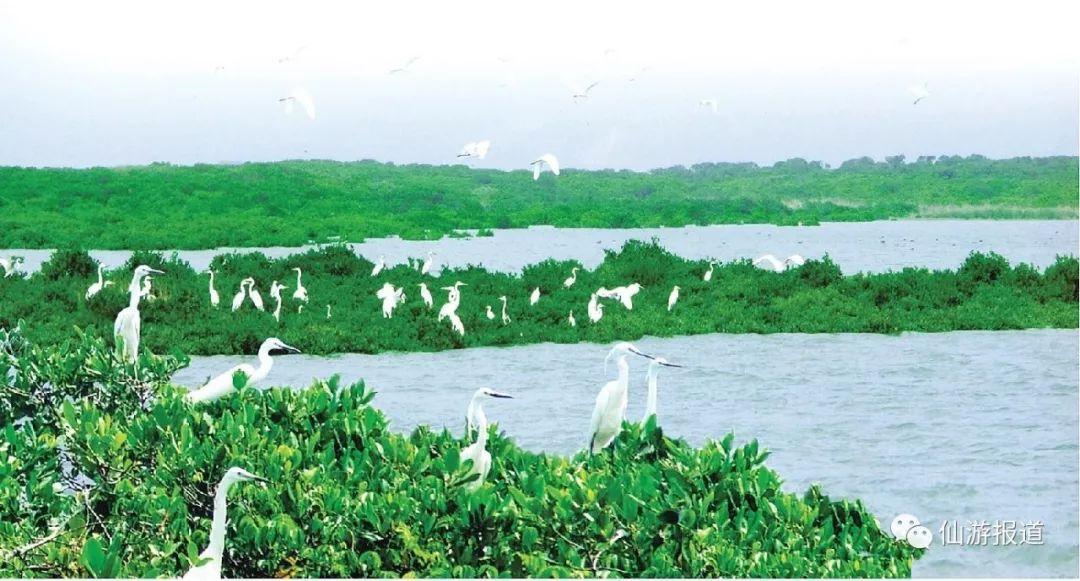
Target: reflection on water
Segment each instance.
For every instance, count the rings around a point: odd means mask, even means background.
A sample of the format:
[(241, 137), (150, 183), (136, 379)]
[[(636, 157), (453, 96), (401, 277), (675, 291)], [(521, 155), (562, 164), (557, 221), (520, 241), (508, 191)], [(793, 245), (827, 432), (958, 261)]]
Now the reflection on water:
[[(786, 479), (786, 489), (800, 492), (816, 481), (833, 497), (861, 497), (884, 524), (903, 511), (917, 515), (937, 535), (941, 521), (1041, 520), (1045, 525), (1045, 545), (1007, 548), (941, 546), (938, 540), (914, 569), (917, 576), (1075, 576), (1078, 565), (1078, 351), (1080, 344), (1076, 330), (880, 335), (710, 335), (638, 341), (638, 347), (688, 367), (663, 370), (660, 379), (660, 419), (667, 433), (697, 443), (733, 431), (740, 440), (756, 438), (773, 453), (768, 463)], [(487, 402), (488, 416), (526, 448), (567, 454), (583, 448), (596, 391), (608, 378), (603, 366), (606, 346), (544, 344), (512, 348), (481, 348), (437, 353), (279, 357), (269, 379), (272, 384), (305, 386), (314, 378), (340, 373), (348, 383), (363, 378), (380, 393), (374, 401), (401, 431), (422, 423), (460, 431), (471, 391), (485, 385), (514, 393), (516, 399)], [(248, 357), (198, 357), (174, 379), (192, 386)], [(644, 363), (632, 360), (630, 419), (640, 418), (644, 404)]]
[[(352, 245), (357, 252), (372, 260), (383, 255), (391, 265), (435, 251), (439, 265), (458, 267), (478, 263), (492, 270), (514, 272), (548, 258), (578, 260), (590, 268), (601, 262), (605, 249), (619, 249), (627, 239), (647, 240), (656, 237), (664, 247), (678, 255), (693, 259), (715, 258), (723, 261), (752, 258), (768, 253), (784, 258), (796, 253), (808, 258), (828, 255), (846, 272), (878, 272), (916, 266), (943, 269), (955, 269), (971, 251), (998, 252), (1014, 263), (1023, 262), (1045, 268), (1059, 255), (1075, 255), (1080, 241), (1080, 223), (1074, 220), (989, 221), (985, 220), (902, 220), (855, 223), (829, 223), (813, 227), (782, 227), (767, 225), (735, 225), (675, 228), (629, 229), (555, 229), (547, 227), (494, 231), (494, 236), (464, 239), (446, 238), (435, 241), (406, 241), (395, 238), (375, 239)], [(241, 248), (178, 252), (181, 259), (189, 262), (197, 271), (207, 268), (213, 256)], [(35, 271), (52, 252), (45, 250), (5, 250), (0, 253), (26, 256), (24, 270)], [(92, 255), (110, 269), (123, 263), (131, 254), (126, 251), (92, 251)], [(258, 248), (271, 258), (285, 256), (311, 248)]]

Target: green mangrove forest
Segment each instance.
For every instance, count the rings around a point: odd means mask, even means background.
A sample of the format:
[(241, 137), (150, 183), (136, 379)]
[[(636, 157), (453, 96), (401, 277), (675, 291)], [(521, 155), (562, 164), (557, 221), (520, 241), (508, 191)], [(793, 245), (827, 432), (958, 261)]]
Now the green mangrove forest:
[[(154, 276), (152, 294), (141, 302), (143, 347), (155, 353), (220, 354), (254, 353), (265, 338), (276, 336), (310, 354), (422, 351), (540, 343), (612, 342), (642, 337), (714, 333), (837, 332), (897, 333), (907, 331), (997, 330), (1035, 328), (1076, 328), (1080, 325), (1078, 260), (1063, 256), (1042, 272), (1025, 264), (1012, 265), (996, 254), (973, 254), (955, 271), (908, 268), (897, 272), (845, 275), (826, 257), (780, 273), (763, 270), (745, 260), (711, 266), (708, 261), (680, 259), (655, 243), (630, 241), (620, 251), (610, 251), (594, 270), (575, 262), (546, 260), (514, 274), (491, 272), (479, 267), (447, 269), (432, 277), (402, 263), (371, 277), (372, 263), (338, 244), (271, 261), (259, 253), (218, 255), (211, 264), (221, 301), (218, 307), (210, 306), (208, 275), (173, 257), (137, 251), (125, 267), (105, 273), (113, 283), (89, 300), (83, 295), (97, 279), (97, 263), (84, 251), (57, 251), (38, 273), (0, 278), (0, 325), (14, 328), (20, 322), (27, 337), (40, 344), (57, 344), (83, 330), (110, 337), (116, 314), (128, 304), (127, 287), (135, 264), (148, 264), (165, 272)], [(588, 317), (589, 296), (601, 287), (612, 288), (637, 283), (642, 285), (630, 311), (616, 300), (602, 299), (604, 317), (594, 324)], [(444, 287), (463, 282), (458, 313), (465, 331), (462, 336), (436, 314), (448, 298)], [(267, 309), (259, 312), (247, 301), (237, 312), (230, 309), (232, 298), (245, 277), (253, 277)], [(405, 300), (385, 319), (377, 292), (387, 282), (403, 289)], [(270, 314), (276, 306), (268, 291), (275, 280), (285, 284), (279, 322)], [(303, 304), (292, 298), (296, 281), (295, 267), (301, 268), (309, 302)], [(418, 290), (423, 282), (434, 296), (433, 308), (425, 305)], [(669, 312), (668, 299), (674, 285), (680, 286), (680, 298)], [(500, 296), (506, 296), (509, 323), (502, 323)], [(573, 287), (563, 286), (573, 267), (580, 267)], [(539, 287), (539, 302), (530, 305), (530, 294)], [(711, 281), (703, 278), (712, 267)]]
[(737, 447), (731, 435), (698, 448), (664, 435), (652, 421), (643, 426), (627, 424), (612, 450), (590, 457), (583, 452), (569, 458), (526, 452), (493, 425), (490, 430), (491, 473), (475, 492), (466, 486), (472, 461), (460, 459), (465, 442), (446, 432), (421, 427), (410, 434), (396, 433), (376, 406), (378, 398), (362, 384), (344, 386), (333, 377), (302, 390), (245, 388), (210, 405), (189, 404), (168, 377), (185, 363), (184, 356), (143, 357), (138, 370), (119, 361), (108, 343), (88, 333), (44, 348), (29, 342), (18, 331), (0, 332), (0, 456), (0, 577), (178, 577), (195, 565), (208, 542), (215, 485), (229, 467), (240, 467), (268, 480), (267, 484), (238, 484), (231, 490), (222, 572), (225, 577), (586, 577), (906, 577), (924, 551), (892, 538), (858, 500), (830, 498), (815, 486), (799, 495), (783, 490), (781, 477), (763, 464), (769, 455), (753, 441)]
[(564, 227), (639, 227), (753, 223), (791, 224), (915, 217), (999, 218), (1075, 218), (1078, 214), (1077, 157), (990, 159), (975, 155), (924, 157), (911, 161), (896, 155), (878, 163), (869, 158), (852, 159), (834, 168), (797, 158), (764, 167), (751, 163), (706, 163), (641, 172), (567, 170), (534, 182), (530, 172), (475, 169), (464, 166), (398, 165), (374, 162), (292, 161), (272, 163), (72, 169), (0, 167), (0, 248), (178, 249), (296, 245), (333, 240), (351, 241), (393, 235), (416, 239), (437, 238), (461, 229), (517, 228), (543, 224)]

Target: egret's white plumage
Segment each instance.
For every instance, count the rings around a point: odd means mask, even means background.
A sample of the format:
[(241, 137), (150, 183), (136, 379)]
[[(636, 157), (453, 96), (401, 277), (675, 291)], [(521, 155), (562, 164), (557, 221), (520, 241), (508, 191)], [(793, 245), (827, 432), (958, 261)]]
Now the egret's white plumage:
[(433, 308), (433, 298), (426, 284), (427, 283), (421, 283), (418, 285), (420, 290), (420, 295), (424, 304), (429, 308)]
[(206, 402), (218, 399), (232, 392), (236, 389), (234, 378), (237, 372), (242, 372), (246, 378), (243, 384), (244, 387), (254, 385), (266, 378), (273, 366), (272, 351), (282, 350), (288, 353), (300, 353), (299, 350), (284, 343), (279, 338), (268, 338), (261, 345), (258, 353), (259, 367), (255, 367), (246, 363), (235, 366), (210, 380), (203, 386), (187, 393), (186, 399), (191, 402)]
[(190, 569), (182, 578), (186, 581), (213, 581), (221, 579), (221, 571), (227, 525), (227, 494), (230, 487), (235, 483), (248, 481), (256, 481), (266, 484), (267, 480), (238, 467), (233, 467), (228, 470), (218, 484), (215, 494), (211, 529), (207, 548), (199, 555), (199, 559), (205, 562)]
[(462, 449), (459, 456), (462, 463), (472, 460), (472, 467), (469, 474), (478, 474), (477, 478), (466, 484), (466, 490), (476, 490), (482, 485), (490, 471), (491, 465), (491, 454), (485, 449), (488, 437), (488, 422), (481, 405), (481, 397), (488, 397), (512, 399), (512, 396), (486, 388), (482, 388), (474, 392), (467, 409), (467, 424), (465, 438), (469, 437), (474, 428), (477, 432), (477, 438), (474, 443)]
[(23, 263), (24, 259), (20, 256), (11, 256), (9, 257), (0, 257), (0, 268), (2, 268), (4, 272), (4, 276), (8, 277), (13, 275), (17, 272), (19, 264)]
[(542, 155), (531, 163), (533, 170), (533, 179), (538, 180), (544, 166), (545, 166), (556, 176), (560, 175), (560, 167), (558, 159), (552, 154), (548, 153), (543, 155)]
[(296, 288), (292, 296), (293, 299), (306, 303), (308, 302), (308, 296), (306, 287), (303, 286), (301, 278), (302, 278), (302, 270), (298, 267), (292, 268), (297, 274)]
[(97, 271), (98, 277), (97, 282), (93, 283), (87, 290), (84, 297), (88, 300), (92, 298), (107, 286), (108, 286), (114, 283), (111, 281), (104, 281), (103, 276), (103, 266), (99, 264)]
[(456, 332), (463, 337), (465, 333), (465, 329), (462, 321), (459, 316), (455, 313), (450, 313), (448, 316), (449, 322), (450, 320), (452, 330)]
[(433, 265), (435, 253), (430, 251), (427, 256), (420, 269), (420, 275), (427, 275), (430, 271)]
[(511, 321), (507, 311), (507, 296), (500, 296), (499, 299), (502, 303), (501, 314), (501, 321), (503, 325), (508, 325)]
[(632, 354), (652, 359), (652, 357), (641, 352), (630, 343), (620, 342), (613, 347), (605, 359), (605, 367), (612, 357), (616, 357), (617, 371), (617, 378), (605, 384), (597, 395), (589, 431), (590, 436), (589, 447), (590, 454), (597, 453), (609, 445), (615, 438), (620, 433), (628, 402), (629, 370), (628, 355)]
[(576, 327), (576, 320), (574, 316), (572, 309), (569, 313), (568, 320), (568, 324), (572, 327)]
[(452, 315), (456, 315), (456, 311), (460, 304), (461, 297), (460, 286), (468, 286), (462, 282), (458, 281), (452, 286), (442, 288), (448, 292), (448, 297), (447, 302), (440, 309), (438, 316), (439, 322)]
[(122, 356), (126, 361), (133, 362), (137, 361), (141, 330), (141, 317), (138, 307), (142, 296), (141, 279), (151, 273), (162, 273), (162, 271), (154, 269), (146, 265), (139, 265), (134, 271), (132, 280), (128, 287), (129, 295), (129, 306), (119, 312), (114, 323), (114, 338), (121, 349)]
[(779, 273), (786, 269), (784, 263), (771, 254), (766, 254), (754, 260), (752, 264), (757, 267), (772, 270)]
[(491, 144), (490, 140), (482, 140), (482, 141), (466, 143), (457, 157), (464, 157), (468, 158), (485, 159)]
[(679, 297), (680, 287), (677, 285), (675, 285), (672, 290), (669, 296), (667, 304), (667, 309), (669, 313), (674, 307)]
[(927, 83), (923, 83), (920, 85), (913, 85), (908, 88), (909, 92), (914, 99), (913, 105), (917, 105), (922, 100), (928, 97), (930, 94)]
[(220, 296), (214, 285), (214, 280), (215, 274), (213, 270), (209, 270), (209, 297), (211, 306), (216, 307), (220, 304)]
[[(643, 418), (643, 423), (648, 420), (650, 416), (658, 416), (658, 395), (657, 378), (660, 367), (682, 367), (679, 365), (672, 364), (662, 357), (655, 357), (649, 364), (646, 376), (647, 391), (647, 395), (645, 411)], [(657, 425), (659, 423), (657, 418)]]
[(382, 313), (384, 318), (392, 318), (393, 310), (400, 304), (404, 302), (406, 298), (404, 292), (404, 288), (395, 288), (393, 284), (386, 282), (383, 286), (375, 295), (382, 300)]
[(792, 267), (796, 267), (804, 265), (806, 261), (800, 254), (794, 254), (785, 259), (785, 264), (788, 268)]
[(535, 287), (530, 296), (530, 306), (536, 305), (541, 297), (540, 287)]
[(282, 304), (282, 300), (281, 291), (287, 288), (276, 280), (273, 280), (269, 293), (271, 297), (275, 300), (275, 308), (273, 312), (273, 315), (276, 321), (280, 322), (280, 315)]
[(264, 303), (261, 295), (258, 290), (255, 289), (255, 279), (248, 277), (248, 296), (257, 310), (263, 311), (265, 310)]
[(587, 311), (590, 322), (597, 323), (603, 317), (603, 305), (598, 302), (598, 294), (596, 293), (591, 294), (587, 309)]
[(569, 288), (573, 286), (576, 282), (577, 273), (579, 269), (578, 267), (573, 267), (571, 271), (571, 275), (566, 279), (565, 279), (563, 284), (565, 288)]
[(485, 305), (485, 315), (488, 320), (494, 320), (495, 316), (495, 315), (490, 305)]
[(711, 260), (709, 263), (709, 267), (703, 276), (703, 281), (707, 282), (711, 281), (713, 274), (715, 264)]
[(633, 310), (633, 297), (640, 292), (642, 285), (636, 282), (629, 285), (620, 287), (613, 289), (614, 294), (627, 310)]
[(232, 311), (236, 311), (241, 307), (247, 296), (247, 286), (249, 279), (242, 279), (239, 290), (234, 297), (232, 301)]
[(291, 115), (294, 111), (296, 105), (299, 105), (310, 119), (316, 118), (316, 113), (314, 101), (310, 93), (305, 88), (299, 87), (291, 92), (288, 96), (278, 99), (279, 102), (283, 104), (286, 115)]

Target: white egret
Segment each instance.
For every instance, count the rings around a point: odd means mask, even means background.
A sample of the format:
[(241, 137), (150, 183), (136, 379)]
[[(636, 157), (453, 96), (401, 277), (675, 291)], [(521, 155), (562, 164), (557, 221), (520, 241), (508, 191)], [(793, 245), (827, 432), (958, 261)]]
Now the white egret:
[(595, 323), (599, 322), (603, 315), (603, 304), (599, 303), (597, 294), (593, 293), (590, 297), (587, 309), (588, 315), (590, 322)]
[(426, 284), (427, 283), (421, 283), (418, 285), (420, 290), (420, 295), (424, 303), (429, 309), (433, 307), (433, 298)]
[(672, 310), (678, 300), (679, 296), (680, 288), (678, 285), (675, 285), (672, 290), (669, 296), (667, 304), (667, 309), (669, 313)]
[(273, 316), (276, 321), (280, 322), (280, 315), (282, 304), (282, 300), (281, 291), (287, 288), (276, 280), (273, 280), (269, 293), (271, 297), (275, 300), (275, 308), (273, 312)]
[(595, 293), (598, 297), (607, 299), (614, 298), (618, 299), (618, 289), (612, 289), (610, 290), (604, 287), (599, 287)]
[(326, 320), (330, 320), (331, 318), (331, 305), (327, 303), (326, 308)]
[(258, 310), (263, 311), (265, 310), (263, 300), (261, 295), (255, 288), (255, 280), (250, 277), (247, 279), (248, 283), (248, 296), (251, 300), (253, 304)]
[(292, 296), (293, 299), (306, 303), (308, 302), (308, 296), (306, 287), (303, 286), (301, 281), (302, 273), (301, 269), (298, 267), (292, 268), (297, 274), (297, 279), (296, 288)]
[(709, 262), (709, 267), (703, 276), (703, 281), (707, 282), (711, 281), (713, 274), (715, 263), (712, 261)]
[(647, 421), (650, 416), (657, 416), (658, 402), (658, 397), (657, 378), (660, 367), (683, 367), (680, 365), (672, 364), (662, 357), (655, 357), (649, 364), (646, 376), (647, 394), (645, 413), (642, 422)]
[(264, 478), (257, 476), (239, 467), (233, 467), (228, 470), (218, 484), (215, 494), (212, 521), (208, 546), (199, 556), (200, 561), (206, 561), (201, 564), (192, 568), (183, 576), (183, 580), (192, 581), (215, 580), (221, 579), (221, 572), (227, 526), (227, 494), (232, 485), (239, 482), (255, 481), (265, 484), (269, 481)]
[(503, 325), (510, 324), (511, 320), (507, 312), (507, 296), (500, 296), (499, 299), (502, 303), (501, 314), (501, 321)]
[(295, 105), (299, 105), (310, 119), (314, 119), (316, 114), (314, 101), (310, 93), (304, 88), (298, 87), (291, 92), (288, 96), (278, 99), (279, 102), (283, 104), (285, 112), (288, 116), (293, 113)]
[(569, 288), (573, 286), (576, 282), (577, 273), (579, 269), (578, 267), (573, 267), (571, 271), (571, 275), (566, 279), (565, 279), (563, 284), (565, 288)]
[[(463, 282), (457, 281), (453, 286), (441, 288), (448, 291), (448, 297), (447, 302), (440, 309), (438, 316), (438, 322), (446, 318), (452, 316), (456, 317), (456, 311), (460, 304), (461, 297), (460, 286), (468, 286)], [(460, 323), (460, 318), (457, 322)]]
[(922, 85), (913, 85), (908, 88), (909, 92), (914, 99), (913, 105), (917, 105), (922, 100), (931, 95), (928, 88), (928, 84), (924, 82)]
[(403, 73), (409, 70), (411, 66), (415, 64), (422, 57), (418, 56), (410, 58), (407, 62), (400, 66), (390, 70), (388, 73), (392, 75), (395, 74)]
[(271, 337), (267, 339), (262, 343), (258, 352), (259, 367), (255, 367), (246, 363), (235, 366), (210, 380), (203, 386), (187, 393), (186, 399), (191, 402), (204, 402), (213, 401), (235, 391), (234, 377), (236, 373), (241, 372), (246, 376), (242, 387), (252, 386), (266, 378), (273, 367), (272, 351), (281, 350), (290, 353), (300, 353), (300, 350), (283, 343), (280, 339)]
[(558, 159), (552, 154), (549, 153), (542, 155), (530, 164), (533, 168), (533, 177), (534, 181), (539, 179), (541, 173), (544, 166), (546, 165), (551, 172), (556, 176), (560, 175), (560, 167)]
[(121, 345), (121, 353), (127, 361), (133, 362), (137, 361), (141, 329), (141, 316), (138, 308), (141, 297), (141, 279), (151, 273), (162, 273), (162, 271), (154, 269), (146, 265), (139, 265), (134, 271), (132, 280), (128, 287), (129, 295), (129, 306), (119, 312), (114, 323), (114, 337), (118, 345)]
[(86, 292), (84, 297), (88, 300), (97, 294), (106, 287), (114, 283), (111, 281), (104, 281), (103, 276), (103, 265), (99, 264), (97, 271), (98, 275), (98, 280), (89, 287)]
[(429, 251), (426, 259), (423, 263), (420, 268), (420, 275), (427, 275), (432, 268), (435, 255), (435, 253)]
[(719, 102), (715, 99), (703, 99), (699, 101), (699, 106), (708, 108), (714, 113), (719, 113)]
[(155, 300), (157, 297), (151, 294), (152, 290), (152, 276), (148, 276), (144, 277), (142, 287), (140, 291), (141, 295), (149, 301)]
[(631, 310), (633, 309), (633, 297), (640, 292), (643, 286), (636, 282), (629, 285), (615, 289), (617, 292), (617, 297), (626, 309)]
[(491, 454), (485, 449), (488, 438), (488, 422), (481, 404), (481, 397), (489, 397), (507, 399), (512, 399), (512, 396), (486, 388), (481, 388), (476, 391), (470, 401), (467, 411), (467, 425), (465, 437), (469, 437), (473, 429), (477, 429), (477, 438), (475, 442), (461, 450), (459, 457), (462, 463), (471, 459), (472, 465), (469, 474), (478, 474), (477, 478), (469, 482), (464, 486), (470, 491), (478, 489), (483, 483), (491, 469)]
[(775, 272), (781, 272), (785, 269), (785, 265), (772, 254), (766, 254), (754, 260), (752, 264), (758, 267), (772, 270)]
[(572, 327), (576, 327), (576, 320), (574, 316), (572, 309), (569, 313), (568, 320), (568, 324)]
[(571, 98), (576, 102), (588, 98), (591, 91), (593, 89), (599, 84), (599, 81), (595, 81), (585, 86), (578, 84), (572, 84), (570, 88), (572, 92)]
[(461, 152), (457, 157), (464, 157), (469, 158), (484, 159), (486, 156), (491, 144), (490, 140), (483, 140), (478, 142), (470, 142), (465, 144)]
[(392, 318), (392, 314), (394, 309), (405, 300), (404, 288), (395, 288), (393, 284), (386, 282), (383, 286), (375, 295), (382, 300), (382, 313), (384, 318)]
[(214, 280), (215, 274), (213, 270), (209, 270), (209, 296), (210, 302), (213, 307), (218, 307), (220, 300), (220, 296), (214, 285)]
[(620, 342), (613, 347), (605, 359), (605, 368), (612, 357), (617, 357), (618, 377), (604, 385), (597, 396), (590, 424), (590, 432), (589, 455), (597, 453), (609, 445), (615, 438), (620, 433), (628, 402), (629, 370), (628, 355), (632, 354), (652, 359), (652, 356), (644, 354), (630, 343)]
[(494, 320), (495, 316), (491, 306), (486, 304), (485, 309), (485, 315), (488, 320)]
[(790, 268), (790, 267), (794, 266), (796, 267), (804, 265), (806, 261), (800, 254), (794, 254), (785, 259), (785, 265)]
[(540, 298), (541, 293), (539, 287), (535, 287), (530, 296), (530, 306), (536, 305)]
[(374, 265), (370, 276), (374, 277), (378, 275), (385, 267), (385, 261), (383, 256), (380, 256), (378, 260)]
[(459, 316), (455, 313), (450, 313), (448, 317), (450, 321), (452, 330), (453, 330), (463, 337), (465, 333), (465, 329), (462, 321)]
[(22, 256), (12, 256), (8, 257), (0, 257), (0, 266), (4, 271), (4, 276), (7, 277), (11, 276), (17, 272), (19, 264), (23, 264), (24, 260)]
[(232, 303), (232, 311), (238, 310), (242, 305), (247, 295), (247, 286), (249, 279), (243, 279), (240, 284), (240, 288), (234, 297)]

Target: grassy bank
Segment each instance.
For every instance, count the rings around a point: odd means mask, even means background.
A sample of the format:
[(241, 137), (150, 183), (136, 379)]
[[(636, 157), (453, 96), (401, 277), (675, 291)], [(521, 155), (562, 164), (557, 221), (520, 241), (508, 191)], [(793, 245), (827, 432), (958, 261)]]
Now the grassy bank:
[[(269, 485), (237, 484), (229, 494), (229, 521), (223, 570), (225, 577), (538, 576), (727, 577), (909, 577), (913, 561), (924, 552), (888, 536), (859, 501), (831, 499), (815, 487), (799, 495), (781, 490), (781, 477), (763, 464), (768, 454), (754, 443), (735, 448), (731, 435), (698, 448), (664, 436), (656, 426), (626, 426), (611, 453), (568, 458), (529, 453), (493, 425), (488, 448), (494, 461), (490, 476), (475, 493), (464, 489), (468, 468), (457, 452), (468, 442), (422, 427), (409, 435), (394, 433), (364, 387), (319, 382), (304, 391), (244, 389), (214, 404), (192, 407), (167, 380), (184, 359), (145, 358), (136, 378), (131, 368), (117, 363), (106, 343), (89, 336), (47, 348), (32, 347), (18, 336), (0, 332), (0, 403), (0, 451), (7, 460), (0, 464), (0, 577), (177, 577), (190, 568), (207, 542), (215, 483), (229, 467), (239, 466), (270, 480)], [(26, 415), (31, 419), (17, 426), (13, 419)]]
[[(186, 263), (139, 252), (131, 260), (158, 267), (167, 273), (154, 278), (154, 299), (142, 301), (142, 345), (156, 353), (227, 354), (254, 353), (264, 338), (275, 335), (308, 353), (418, 351), (549, 342), (609, 342), (647, 336), (668, 336), (713, 333), (954, 331), (1078, 327), (1078, 264), (1076, 258), (1061, 258), (1043, 273), (1025, 265), (1010, 266), (1001, 256), (974, 254), (955, 272), (908, 268), (898, 272), (844, 276), (830, 260), (814, 261), (782, 273), (761, 270), (744, 261), (717, 265), (710, 282), (703, 281), (708, 262), (682, 259), (651, 243), (630, 242), (619, 252), (610, 252), (595, 270), (579, 270), (576, 284), (568, 289), (562, 285), (576, 262), (544, 261), (515, 275), (470, 268), (446, 270), (433, 278), (401, 264), (371, 278), (372, 264), (339, 245), (271, 261), (259, 254), (217, 256), (213, 262), (222, 304), (215, 309), (208, 304), (208, 275), (194, 272)], [(52, 344), (74, 335), (77, 326), (110, 337), (115, 315), (125, 306), (132, 265), (107, 275), (116, 282), (89, 301), (83, 295), (96, 278), (96, 263), (84, 252), (59, 252), (33, 276), (0, 278), (0, 325), (14, 326), (21, 319), (31, 340)], [(275, 307), (267, 292), (273, 279), (287, 284), (281, 322), (249, 304), (234, 313), (228, 308), (242, 278), (254, 276), (269, 311)], [(610, 288), (635, 282), (645, 285), (628, 311), (615, 300), (606, 300), (603, 318), (593, 325), (586, 314), (590, 295), (599, 287)], [(440, 288), (460, 280), (466, 284), (458, 312), (467, 333), (461, 337), (435, 315), (447, 296)], [(386, 281), (405, 289), (407, 298), (390, 319), (383, 319), (377, 291)], [(292, 267), (302, 267), (310, 301), (301, 314), (291, 295), (296, 283)], [(424, 305), (417, 290), (423, 281), (435, 297), (434, 310)], [(672, 285), (681, 286), (681, 298), (670, 313), (666, 307)], [(501, 324), (499, 296), (508, 296), (509, 325)], [(542, 295), (537, 305), (529, 306), (529, 293), (539, 286)], [(484, 314), (489, 304), (496, 315), (491, 321)], [(578, 326), (567, 323), (572, 310)]]
[(739, 223), (812, 224), (822, 221), (857, 221), (918, 216), (997, 217), (1077, 217), (1077, 157), (987, 159), (980, 156), (927, 158), (903, 164), (902, 156), (876, 163), (866, 158), (848, 161), (836, 169), (825, 169), (818, 163), (795, 159), (762, 168), (754, 164), (702, 164), (643, 172), (566, 170), (561, 177), (546, 176), (534, 182), (529, 171), (474, 170), (464, 166), (395, 165), (366, 162), (299, 161), (182, 167), (159, 164), (143, 167), (76, 169), (0, 168), (0, 248), (192, 249), (226, 246), (291, 246), (338, 237), (350, 241), (396, 234), (409, 238), (435, 238), (459, 229), (509, 228), (543, 224), (568, 227), (638, 227)]

